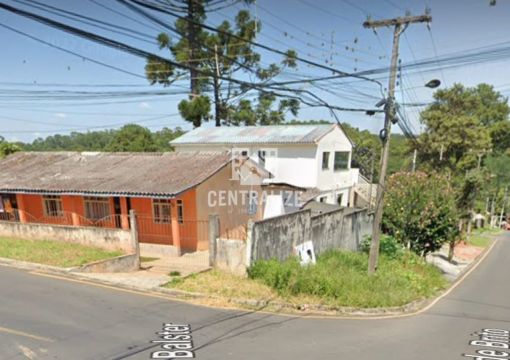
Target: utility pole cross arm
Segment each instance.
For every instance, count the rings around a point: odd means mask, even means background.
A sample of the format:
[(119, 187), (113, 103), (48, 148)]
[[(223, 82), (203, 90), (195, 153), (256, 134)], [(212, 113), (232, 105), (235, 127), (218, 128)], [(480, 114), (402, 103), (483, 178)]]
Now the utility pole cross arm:
[(424, 22), (428, 23), (432, 21), (432, 17), (429, 15), (422, 15), (418, 16), (411, 16), (399, 17), (391, 19), (377, 20), (368, 20), (363, 23), (364, 28), (373, 28), (393, 26), (402, 25), (407, 25), (413, 23), (424, 23)]

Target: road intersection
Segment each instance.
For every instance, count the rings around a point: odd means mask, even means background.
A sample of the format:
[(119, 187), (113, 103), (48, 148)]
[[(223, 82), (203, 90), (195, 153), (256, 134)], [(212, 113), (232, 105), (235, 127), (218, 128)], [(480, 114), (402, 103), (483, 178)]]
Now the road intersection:
[(266, 313), (208, 308), (162, 298), (115, 290), (111, 288), (85, 284), (8, 268), (0, 268), (0, 359), (94, 359), (150, 359), (152, 354), (159, 351), (164, 356), (160, 333), (166, 324), (189, 326), (190, 338), (180, 338), (191, 345), (195, 358), (207, 360), (220, 359), (354, 359), (474, 359), (489, 360), (510, 358), (502, 355), (505, 348), (470, 345), (472, 341), (480, 341), (480, 334), (489, 329), (496, 329), (501, 337), (510, 329), (510, 285), (507, 278), (510, 273), (510, 232), (499, 239), (484, 261), (460, 284), (432, 307), (418, 315), (387, 319), (343, 319), (306, 316), (285, 316)]

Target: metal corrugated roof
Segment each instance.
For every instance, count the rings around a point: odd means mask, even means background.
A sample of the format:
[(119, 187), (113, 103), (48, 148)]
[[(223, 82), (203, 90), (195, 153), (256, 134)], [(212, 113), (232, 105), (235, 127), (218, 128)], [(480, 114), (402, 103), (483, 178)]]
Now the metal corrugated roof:
[(295, 143), (304, 144), (312, 144), (334, 129), (337, 125), (329, 124), (331, 125), (298, 125), (264, 126), (232, 127), (198, 128), (191, 131), (172, 141), (171, 144), (175, 145), (198, 144), (291, 144)]
[(231, 160), (229, 152), (198, 152), (138, 153), (37, 152), (19, 152), (0, 160), (0, 192), (15, 193), (44, 193), (108, 195), (157, 196), (171, 197), (199, 184), (215, 173)]

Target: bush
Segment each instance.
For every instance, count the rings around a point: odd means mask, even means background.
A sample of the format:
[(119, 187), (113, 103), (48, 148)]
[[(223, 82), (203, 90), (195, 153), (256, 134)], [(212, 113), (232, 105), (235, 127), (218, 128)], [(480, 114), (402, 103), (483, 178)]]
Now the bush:
[(383, 228), (384, 232), (396, 238), (403, 246), (410, 245), (410, 249), (417, 254), (424, 256), (428, 253), (438, 250), (445, 242), (453, 241), (458, 235), (458, 217), (455, 204), (455, 196), (446, 179), (436, 175), (429, 175), (419, 172), (413, 173), (396, 173), (389, 178), (387, 185), (386, 197), (383, 220)]
[(280, 292), (288, 288), (292, 278), (300, 270), (300, 265), (297, 258), (291, 258), (281, 263), (277, 260), (273, 259), (266, 261), (257, 261), (247, 270), (249, 278), (260, 279), (264, 283)]
[[(400, 258), (404, 253), (404, 249), (402, 245), (395, 237), (388, 235), (382, 234), (380, 240), (380, 253), (385, 255), (392, 259)], [(361, 247), (361, 251), (368, 254), (370, 250), (371, 242), (371, 237), (366, 237), (362, 242), (360, 246)]]

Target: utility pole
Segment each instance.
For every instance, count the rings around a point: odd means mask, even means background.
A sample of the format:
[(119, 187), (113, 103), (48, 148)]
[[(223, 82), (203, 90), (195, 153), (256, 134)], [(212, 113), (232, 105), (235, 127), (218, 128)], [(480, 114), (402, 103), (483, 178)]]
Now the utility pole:
[(388, 96), (385, 106), (385, 113), (384, 128), (380, 134), (383, 146), (379, 184), (377, 191), (377, 197), (369, 259), (368, 271), (369, 275), (375, 273), (378, 264), (380, 241), (381, 226), (384, 201), (384, 195), (389, 153), (389, 143), (392, 123), (396, 121), (395, 108), (394, 104), (395, 100), (394, 96), (395, 90), (400, 36), (411, 23), (429, 23), (433, 20), (429, 14), (417, 16), (408, 16), (382, 20), (368, 20), (363, 23), (363, 27), (374, 29), (382, 27), (394, 26), (393, 43), (388, 91)]
[[(193, 0), (186, 0), (187, 14), (187, 37), (189, 49), (188, 59), (187, 63), (190, 68), (190, 93), (189, 98), (191, 102), (200, 95), (199, 71), (197, 69), (199, 66), (197, 59), (197, 37), (200, 30), (195, 23), (200, 15), (201, 7), (203, 6), (201, 1)], [(201, 116), (193, 119), (193, 127), (200, 127), (202, 122)]]
[(498, 227), (501, 228), (501, 224), (503, 220), (503, 217), (506, 204), (507, 200), (508, 188), (507, 186), (505, 189), (505, 191), (502, 204), (501, 212), (500, 214)]
[(213, 76), (214, 83), (213, 86), (214, 90), (215, 108), (215, 126), (220, 128), (221, 124), (221, 117), (220, 110), (221, 112), (220, 95), (220, 86), (219, 82), (220, 74), (218, 54), (218, 48), (216, 44), (214, 45), (215, 55), (215, 76)]
[(371, 154), (371, 165), (369, 190), (369, 194), (368, 199), (369, 197), (368, 209), (369, 213), (372, 209), (372, 191), (374, 178), (375, 164), (375, 153), (372, 149)]
[(412, 172), (414, 173), (416, 171), (416, 167), (417, 153), (417, 149), (414, 149), (412, 165)]

